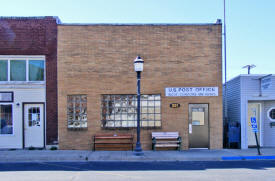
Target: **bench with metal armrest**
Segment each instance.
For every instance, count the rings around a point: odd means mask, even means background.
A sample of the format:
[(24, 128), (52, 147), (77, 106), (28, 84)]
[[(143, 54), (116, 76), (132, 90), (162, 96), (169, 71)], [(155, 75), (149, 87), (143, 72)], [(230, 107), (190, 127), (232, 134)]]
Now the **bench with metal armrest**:
[(158, 148), (175, 148), (180, 151), (181, 149), (181, 144), (182, 140), (180, 136), (179, 137), (179, 132), (152, 132), (152, 148), (154, 151)]

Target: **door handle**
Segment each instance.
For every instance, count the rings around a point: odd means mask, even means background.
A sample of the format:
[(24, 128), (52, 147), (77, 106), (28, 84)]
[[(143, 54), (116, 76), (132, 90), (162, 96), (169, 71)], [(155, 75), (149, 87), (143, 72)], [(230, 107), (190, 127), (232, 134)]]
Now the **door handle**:
[(189, 134), (192, 134), (192, 124), (189, 124)]

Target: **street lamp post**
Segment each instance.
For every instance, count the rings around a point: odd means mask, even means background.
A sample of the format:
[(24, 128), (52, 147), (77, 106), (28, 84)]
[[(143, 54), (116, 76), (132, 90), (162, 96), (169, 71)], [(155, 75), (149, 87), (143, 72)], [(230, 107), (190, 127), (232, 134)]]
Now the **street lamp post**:
[(143, 70), (143, 65), (144, 61), (142, 60), (140, 56), (137, 56), (135, 60), (134, 61), (134, 66), (135, 70), (137, 73), (137, 138), (136, 147), (134, 151), (134, 154), (138, 156), (143, 155), (142, 149), (140, 141), (140, 85), (141, 73)]

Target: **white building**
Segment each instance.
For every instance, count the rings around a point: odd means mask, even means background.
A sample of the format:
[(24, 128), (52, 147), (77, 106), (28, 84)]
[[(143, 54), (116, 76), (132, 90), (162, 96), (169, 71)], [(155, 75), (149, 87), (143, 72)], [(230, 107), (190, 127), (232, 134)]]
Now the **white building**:
[(241, 127), (241, 148), (244, 149), (256, 146), (256, 142), (255, 135), (251, 128), (251, 117), (255, 117), (257, 121), (258, 129), (258, 133), (257, 133), (260, 146), (265, 147), (275, 147), (275, 81), (275, 75), (262, 75), (250, 74), (248, 75), (240, 75), (234, 78), (227, 82), (227, 93), (226, 97), (227, 101), (228, 119), (229, 122), (233, 122), (236, 121), (240, 123)]
[(0, 133), (0, 148), (16, 148), (37, 147), (41, 148), (45, 147), (45, 113), (46, 91), (45, 68), (45, 56), (0, 56)]

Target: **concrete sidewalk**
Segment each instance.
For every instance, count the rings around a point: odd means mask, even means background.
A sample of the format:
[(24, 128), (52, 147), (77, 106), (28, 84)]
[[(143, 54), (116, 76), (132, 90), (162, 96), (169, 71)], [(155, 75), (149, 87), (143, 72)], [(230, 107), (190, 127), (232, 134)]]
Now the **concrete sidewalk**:
[(11, 151), (3, 150), (0, 151), (0, 162), (48, 162), (71, 161), (211, 161), (234, 160), (261, 160), (266, 159), (271, 160), (275, 160), (275, 148), (262, 148), (261, 151), (262, 155), (260, 156), (257, 155), (257, 149), (251, 149), (242, 150), (236, 149), (228, 149), (216, 150), (198, 149), (182, 151), (144, 151), (144, 156), (135, 156), (132, 151), (89, 151), (67, 150), (57, 150), (53, 151), (49, 150), (15, 150)]

